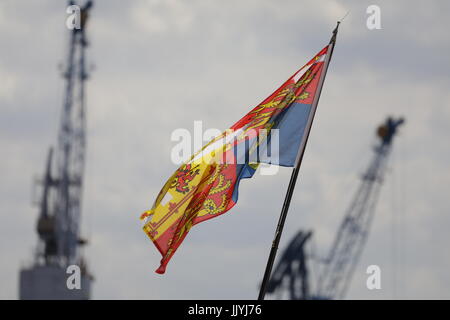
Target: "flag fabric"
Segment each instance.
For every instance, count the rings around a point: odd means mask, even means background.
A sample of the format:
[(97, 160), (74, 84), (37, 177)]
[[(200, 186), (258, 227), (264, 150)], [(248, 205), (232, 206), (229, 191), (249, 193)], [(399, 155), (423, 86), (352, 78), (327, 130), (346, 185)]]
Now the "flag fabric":
[(328, 45), (304, 66), (293, 75), (277, 90), (227, 130), (207, 144), (180, 167), (168, 180), (158, 195), (151, 210), (145, 212), (140, 216), (144, 223), (143, 229), (162, 255), (160, 266), (155, 272), (163, 274), (169, 261), (186, 236), (192, 226), (225, 213), (237, 203), (239, 182), (244, 178), (251, 178), (255, 172), (259, 163), (265, 163), (290, 167), (294, 166), (298, 150), (303, 137), (320, 77), (324, 67), (324, 61), (330, 46)]

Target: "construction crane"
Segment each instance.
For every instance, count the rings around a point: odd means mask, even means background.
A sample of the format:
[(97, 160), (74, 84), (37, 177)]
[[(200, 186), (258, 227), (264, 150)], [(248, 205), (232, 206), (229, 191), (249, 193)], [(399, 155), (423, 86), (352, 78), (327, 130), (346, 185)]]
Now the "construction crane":
[[(83, 7), (79, 7), (80, 28), (74, 27), (70, 32), (69, 48), (66, 65), (63, 74), (65, 81), (65, 92), (56, 152), (51, 146), (48, 153), (44, 177), (40, 182), (42, 189), (39, 205), (40, 210), (36, 228), (39, 238), (32, 266), (21, 270), (19, 293), (20, 299), (89, 299), (92, 277), (87, 270), (87, 266), (79, 251), (79, 247), (87, 243), (80, 236), (80, 230), (83, 177), (85, 162), (86, 136), (85, 82), (88, 78), (85, 54), (88, 44), (85, 33), (86, 24), (93, 1), (87, 1)], [(69, 265), (75, 265), (79, 267), (81, 279), (80, 288), (69, 289), (66, 282), (69, 275), (66, 271)], [(56, 155), (56, 170), (53, 170), (53, 159)], [(69, 1), (70, 7), (75, 5), (74, 1)]]
[[(289, 300), (303, 300), (310, 299), (310, 293), (308, 277), (307, 260), (305, 248), (305, 245), (312, 235), (312, 231), (305, 231), (300, 230), (291, 241), (283, 253), (279, 262), (269, 282), (267, 292), (272, 293), (276, 292), (280, 295), (286, 290), (289, 294)], [(283, 297), (279, 295), (279, 299)]]
[(378, 142), (374, 149), (374, 154), (369, 166), (362, 177), (360, 185), (345, 215), (329, 253), (325, 260), (321, 261), (323, 265), (319, 273), (317, 282), (314, 286), (314, 291), (310, 290), (311, 280), (308, 274), (308, 256), (305, 249), (307, 240), (311, 238), (312, 232), (299, 231), (290, 243), (281, 257), (270, 281), (268, 293), (278, 293), (288, 291), (291, 299), (342, 299), (345, 295), (352, 278), (353, 272), (356, 266), (367, 239), (386, 168), (387, 160), (392, 147), (392, 142), (399, 126), (405, 122), (403, 118), (396, 119), (388, 117), (384, 124), (378, 127), (377, 132)]

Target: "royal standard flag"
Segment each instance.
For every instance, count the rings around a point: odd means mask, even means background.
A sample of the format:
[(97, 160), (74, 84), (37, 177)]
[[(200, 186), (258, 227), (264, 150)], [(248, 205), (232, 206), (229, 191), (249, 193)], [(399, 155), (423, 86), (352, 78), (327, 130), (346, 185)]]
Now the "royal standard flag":
[(218, 216), (228, 211), (237, 203), (240, 179), (253, 177), (259, 163), (265, 163), (290, 167), (294, 166), (299, 147), (305, 132), (313, 101), (316, 94), (320, 76), (324, 69), (324, 61), (330, 46), (329, 44), (284, 83), (281, 87), (227, 130), (212, 140), (180, 167), (168, 180), (158, 195), (151, 210), (145, 212), (140, 216), (144, 223), (143, 229), (162, 255), (160, 266), (155, 272), (163, 274), (169, 261), (188, 233), (191, 227), (201, 222)]

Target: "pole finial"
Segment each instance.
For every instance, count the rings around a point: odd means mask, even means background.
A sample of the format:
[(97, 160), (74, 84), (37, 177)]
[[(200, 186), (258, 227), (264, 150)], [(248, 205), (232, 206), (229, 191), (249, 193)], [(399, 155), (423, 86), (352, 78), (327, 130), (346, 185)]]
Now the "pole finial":
[(335, 29), (334, 28), (333, 33), (334, 35), (337, 34), (339, 26), (341, 22), (342, 21), (337, 21), (337, 23)]
[(337, 34), (339, 26), (341, 22), (342, 21), (337, 21), (336, 27), (335, 28), (332, 33), (332, 38), (330, 40), (330, 44), (333, 43), (337, 42), (336, 41)]
[(344, 16), (339, 20), (337, 22), (335, 29), (333, 31), (333, 35), (331, 40), (330, 43), (336, 41), (336, 38), (338, 30), (340, 24), (347, 16), (350, 12), (350, 10), (348, 10)]

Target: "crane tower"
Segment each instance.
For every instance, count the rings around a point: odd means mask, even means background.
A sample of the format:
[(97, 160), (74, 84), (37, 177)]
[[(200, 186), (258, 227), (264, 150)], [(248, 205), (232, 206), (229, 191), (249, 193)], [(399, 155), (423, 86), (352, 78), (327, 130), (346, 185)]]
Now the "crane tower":
[(291, 299), (342, 299), (345, 295), (351, 280), (351, 278), (367, 239), (386, 168), (387, 160), (392, 147), (392, 141), (400, 125), (404, 123), (404, 118), (395, 119), (388, 117), (384, 124), (378, 127), (377, 132), (378, 142), (374, 149), (374, 155), (366, 171), (363, 175), (358, 189), (348, 208), (339, 228), (332, 246), (327, 257), (322, 263), (322, 268), (318, 270), (318, 282), (313, 284), (314, 290), (309, 290), (312, 281), (308, 275), (307, 261), (309, 256), (305, 253), (305, 246), (312, 232), (299, 231), (282, 255), (270, 281), (268, 293), (278, 293), (288, 291)]
[[(88, 45), (85, 33), (85, 27), (93, 1), (87, 1), (79, 10), (80, 27), (70, 30), (68, 55), (63, 75), (65, 82), (64, 99), (56, 151), (51, 146), (48, 153), (44, 176), (40, 182), (41, 192), (39, 203), (39, 214), (36, 228), (39, 238), (32, 265), (20, 271), (19, 299), (90, 299), (91, 283), (93, 279), (88, 270), (85, 262), (79, 251), (80, 247), (87, 242), (80, 237), (80, 229), (83, 177), (85, 162), (86, 136), (85, 82), (89, 78), (86, 68), (85, 51)], [(81, 278), (78, 285), (69, 288), (67, 283), (69, 275), (78, 271)], [(67, 271), (70, 265), (76, 266), (74, 271)], [(75, 5), (74, 1), (69, 1), (69, 5)], [(57, 166), (53, 167), (54, 158)]]

